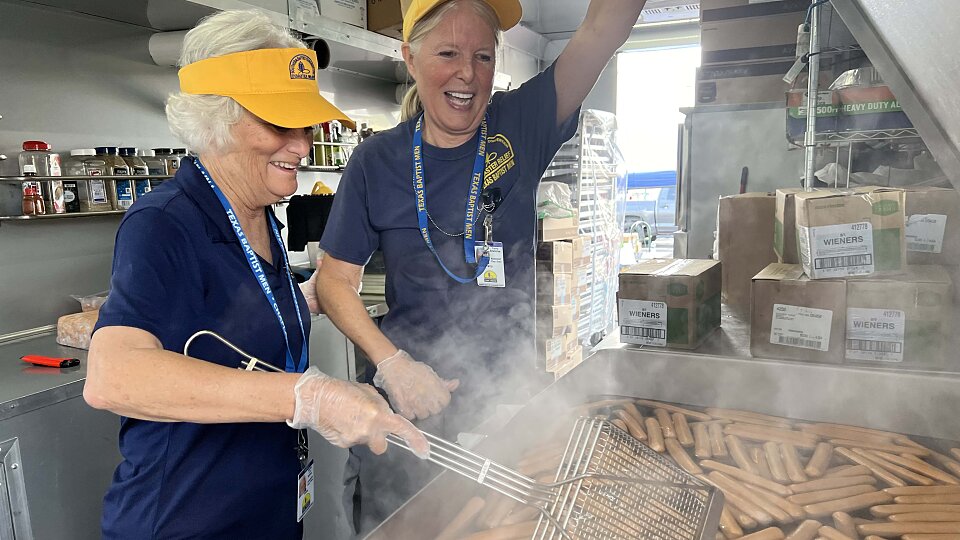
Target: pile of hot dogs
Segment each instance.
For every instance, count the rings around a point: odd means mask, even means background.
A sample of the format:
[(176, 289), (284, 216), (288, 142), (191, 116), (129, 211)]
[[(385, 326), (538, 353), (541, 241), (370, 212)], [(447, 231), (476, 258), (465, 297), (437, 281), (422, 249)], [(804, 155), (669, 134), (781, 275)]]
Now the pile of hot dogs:
[[(700, 411), (651, 400), (618, 398), (591, 402), (575, 408), (571, 415), (605, 415), (617, 426), (655, 450), (670, 456), (682, 469), (720, 488), (726, 500), (716, 540), (875, 540), (898, 537), (904, 540), (960, 540), (960, 443), (942, 453), (926, 447), (901, 434), (848, 425), (805, 422), (746, 411), (712, 408)], [(499, 540), (529, 539), (536, 527), (537, 511), (495, 493), (472, 499), (437, 539)], [(548, 443), (532, 450), (515, 465), (519, 472), (543, 482), (552, 482), (567, 440), (560, 432)]]

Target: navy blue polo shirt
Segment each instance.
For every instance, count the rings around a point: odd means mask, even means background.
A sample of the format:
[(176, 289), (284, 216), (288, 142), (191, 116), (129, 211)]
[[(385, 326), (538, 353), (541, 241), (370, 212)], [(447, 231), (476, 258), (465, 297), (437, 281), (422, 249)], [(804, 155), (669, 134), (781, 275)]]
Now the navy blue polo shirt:
[[(296, 519), (296, 487), (299, 464), (296, 453), (297, 432), (283, 423), (203, 424), (153, 422), (122, 417), (119, 442), (122, 459), (104, 500), (103, 538), (130, 539), (207, 538), (212, 539), (300, 539), (303, 533)], [(116, 239), (110, 297), (101, 310), (96, 328), (122, 326), (139, 328), (156, 336), (165, 350), (181, 352), (188, 337), (204, 328), (218, 333), (248, 353), (284, 369), (286, 346), (277, 320), (253, 274), (218, 199), (191, 160), (184, 160), (175, 178), (137, 201), (122, 219)], [(260, 259), (285, 321), (294, 359), (298, 360), (303, 344), (291, 295), (297, 295), (307, 336), (311, 317), (298, 287), (289, 287), (280, 244), (271, 238), (273, 266)], [(190, 356), (233, 368), (239, 368), (241, 357), (211, 337), (200, 337), (191, 345)]]
[[(434, 368), (442, 378), (462, 378), (458, 396), (474, 393), (476, 400), (496, 391), (500, 378), (533, 371), (534, 361), (536, 194), (540, 178), (559, 147), (575, 133), (579, 114), (574, 114), (557, 128), (554, 71), (552, 66), (514, 91), (495, 93), (488, 107), (489, 121), (484, 188), (499, 188), (503, 201), (494, 212), (494, 241), (504, 243), (506, 288), (479, 287), (475, 282), (460, 284), (446, 274), (420, 235), (413, 184), (412, 140), (416, 118), (364, 141), (354, 152), (341, 179), (320, 246), (337, 259), (364, 266), (375, 249), (382, 249), (386, 268), (386, 299), (390, 309), (380, 327), (393, 343)], [(465, 208), (480, 134), (457, 148), (440, 148), (424, 143), (424, 167), (427, 210), (434, 224), (429, 225), (432, 239), (445, 265), (460, 276), (472, 276), (475, 268), (465, 262), (462, 237), (450, 236), (463, 232)], [(480, 212), (476, 223), (482, 223), (486, 213)], [(480, 240), (484, 228), (477, 226)]]

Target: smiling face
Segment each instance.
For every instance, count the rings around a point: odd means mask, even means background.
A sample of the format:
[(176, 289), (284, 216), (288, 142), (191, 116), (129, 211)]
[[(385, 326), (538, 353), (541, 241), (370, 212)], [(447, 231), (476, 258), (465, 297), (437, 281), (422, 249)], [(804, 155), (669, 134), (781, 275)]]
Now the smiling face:
[(271, 204), (284, 197), (292, 195), (297, 190), (297, 168), (302, 157), (308, 156), (313, 140), (313, 127), (292, 129), (279, 127), (266, 122), (244, 110), (240, 121), (235, 124), (232, 131), (234, 142), (229, 150), (208, 157), (200, 156), (204, 164), (211, 162), (209, 168), (218, 170), (218, 182), (227, 181), (232, 192), (239, 194), (246, 205), (253, 207)]
[(496, 54), (496, 31), (470, 2), (461, 1), (444, 14), (438, 25), (416, 45), (404, 44), (403, 51), (408, 68), (416, 82), (425, 113), (424, 139), (429, 143), (444, 147), (458, 146), (472, 138), (481, 122), (492, 92)]

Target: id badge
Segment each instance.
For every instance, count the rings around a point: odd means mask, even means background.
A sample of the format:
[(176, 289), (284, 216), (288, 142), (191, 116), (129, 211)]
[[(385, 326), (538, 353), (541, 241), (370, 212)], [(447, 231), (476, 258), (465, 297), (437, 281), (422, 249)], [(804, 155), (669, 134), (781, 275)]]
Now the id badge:
[[(503, 244), (499, 242), (494, 242), (489, 245), (489, 261), (484, 273), (477, 278), (477, 284), (482, 287), (505, 287), (506, 282), (505, 278), (504, 257)], [(475, 252), (478, 259), (481, 257), (485, 244), (484, 242), (477, 242), (475, 246)]]
[(297, 521), (301, 522), (308, 511), (312, 508), (315, 498), (314, 460), (310, 460), (304, 469), (298, 474), (297, 503)]

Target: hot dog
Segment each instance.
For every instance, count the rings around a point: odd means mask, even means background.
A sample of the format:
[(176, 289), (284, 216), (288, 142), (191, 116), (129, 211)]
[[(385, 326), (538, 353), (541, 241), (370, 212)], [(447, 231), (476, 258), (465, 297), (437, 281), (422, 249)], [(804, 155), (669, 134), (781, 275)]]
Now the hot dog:
[(859, 535), (856, 529), (856, 525), (850, 515), (844, 512), (837, 512), (832, 515), (834, 524), (834, 528), (843, 534), (855, 540), (859, 539)]
[(664, 452), (665, 449), (663, 433), (660, 424), (656, 419), (651, 417), (652, 418), (646, 418), (644, 424), (646, 428), (648, 438), (647, 445), (652, 449), (660, 453)]
[(784, 540), (785, 536), (780, 528), (772, 527), (741, 537), (741, 540)]
[(671, 438), (664, 441), (665, 446), (670, 455), (679, 466), (689, 473), (695, 475), (703, 474), (703, 470), (698, 466), (684, 449), (676, 438)]
[(658, 408), (653, 412), (660, 425), (662, 432), (664, 438), (675, 438), (676, 434), (670, 414), (664, 408)]
[(898, 514), (928, 512), (941, 512), (960, 513), (960, 505), (924, 504), (894, 504), (890, 505), (885, 505), (875, 506), (870, 509), (872, 515), (883, 518)]
[(694, 446), (694, 438), (686, 418), (683, 414), (677, 413), (673, 413), (672, 418), (677, 439), (683, 447), (689, 447)]
[(721, 514), (719, 528), (726, 538), (731, 540), (744, 535), (743, 531), (737, 522), (732, 511), (730, 510), (729, 506), (725, 505)]
[(832, 439), (828, 442), (836, 446), (877, 450), (901, 454), (910, 454), (922, 457), (930, 455), (930, 451), (920, 448), (888, 444), (884, 444), (861, 441), (836, 439)]
[(892, 436), (875, 434), (837, 426), (814, 424), (801, 424), (797, 426), (802, 432), (820, 436), (826, 438), (853, 440), (876, 443), (887, 444), (894, 444), (894, 439)]
[(847, 477), (825, 478), (791, 485), (790, 488), (796, 494), (810, 492), (828, 490), (864, 484), (874, 485), (877, 481), (873, 476), (863, 476)]
[(856, 537), (851, 537), (832, 527), (828, 526), (822, 526), (818, 531), (821, 537), (830, 540), (856, 540)]
[(752, 446), (749, 450), (750, 456), (752, 460), (756, 465), (760, 476), (769, 480), (773, 479), (766, 457), (766, 455), (763, 448), (758, 446)]
[(894, 499), (896, 503), (901, 504), (949, 504), (951, 505), (960, 504), (960, 494), (939, 494), (935, 495), (920, 495), (898, 496)]
[(741, 440), (737, 436), (731, 435), (726, 435), (724, 439), (731, 457), (738, 467), (746, 471), (759, 476), (760, 472), (757, 466), (750, 457), (746, 448)]
[(955, 459), (960, 459), (960, 448), (951, 448), (950, 452)]
[[(957, 540), (956, 535), (946, 534), (906, 534), (901, 537), (904, 540)], [(880, 537), (871, 535), (867, 539), (873, 539), (882, 540)]]
[(872, 474), (871, 473), (870, 469), (861, 465), (842, 465), (844, 466), (835, 467), (827, 470), (822, 478), (829, 478), (849, 476), (859, 476)]
[(805, 505), (840, 499), (871, 492), (876, 491), (875, 486), (863, 484), (834, 489), (808, 492), (791, 496), (787, 498), (788, 501), (802, 506)]
[(700, 459), (708, 459), (712, 457), (712, 453), (711, 448), (707, 425), (703, 423), (698, 423), (693, 425), (693, 433), (695, 445), (695, 456)]
[(785, 483), (790, 481), (783, 460), (778, 443), (774, 442), (767, 442), (762, 445), (771, 473), (773, 479), (778, 482)]
[(884, 489), (885, 492), (894, 496), (917, 495), (960, 494), (960, 486), (907, 486), (903, 487), (891, 488)]
[(785, 443), (781, 443), (780, 448), (787, 474), (792, 482), (799, 483), (805, 482), (809, 480), (805, 473), (803, 472), (799, 457), (796, 448), (793, 444)]
[(804, 510), (812, 517), (820, 517), (830, 515), (835, 512), (851, 512), (868, 508), (872, 506), (885, 504), (891, 502), (891, 495), (878, 491), (846, 498), (808, 505), (804, 506)]
[(647, 435), (641, 423), (634, 419), (632, 415), (621, 409), (616, 412), (617, 418), (625, 424), (629, 433), (638, 440), (644, 441), (647, 440)]
[(862, 534), (866, 535), (873, 534), (880, 536), (897, 536), (909, 534), (942, 534), (951, 533), (955, 535), (960, 534), (960, 521), (956, 522), (909, 522), (868, 524), (858, 525), (858, 531)]
[(739, 422), (791, 429), (792, 423), (790, 420), (748, 411), (716, 408), (707, 408), (705, 412), (716, 418), (723, 418)]
[(894, 522), (914, 522), (918, 521), (925, 522), (955, 522), (960, 521), (960, 513), (954, 512), (912, 512), (914, 513), (893, 514), (888, 516), (888, 520)]
[(708, 430), (710, 437), (711, 451), (714, 457), (724, 457), (729, 454), (723, 439), (724, 433), (723, 427), (719, 424), (713, 423), (708, 426)]
[(833, 447), (829, 443), (821, 442), (816, 447), (813, 454), (803, 471), (809, 476), (814, 478), (818, 478), (824, 475), (833, 455)]
[(822, 525), (819, 521), (813, 520), (806, 520), (798, 526), (796, 530), (788, 536), (787, 535), (786, 540), (813, 540), (816, 536), (819, 529)]

